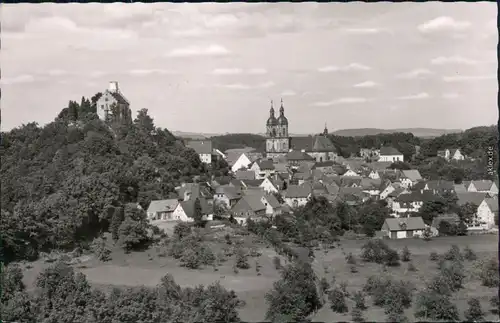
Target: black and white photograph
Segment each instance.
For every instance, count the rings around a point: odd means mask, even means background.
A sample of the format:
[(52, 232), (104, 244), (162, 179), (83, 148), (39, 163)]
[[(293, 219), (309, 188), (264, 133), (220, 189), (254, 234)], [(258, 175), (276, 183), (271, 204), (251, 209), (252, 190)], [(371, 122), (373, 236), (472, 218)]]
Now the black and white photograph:
[(7, 323), (328, 322), (458, 322), (499, 321), (498, 149), (499, 145), (498, 14), (496, 2), (407, 2), (153, 3), (15, 3), (0, 5), (1, 38), (0, 289), (0, 321)]

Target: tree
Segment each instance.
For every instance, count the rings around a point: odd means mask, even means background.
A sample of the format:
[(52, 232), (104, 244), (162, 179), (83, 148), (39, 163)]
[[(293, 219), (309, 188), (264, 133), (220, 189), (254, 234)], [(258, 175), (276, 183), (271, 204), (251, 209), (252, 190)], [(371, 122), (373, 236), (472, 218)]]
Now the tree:
[(492, 313), (497, 314), (499, 313), (500, 307), (499, 297), (498, 295), (494, 295), (490, 300), (490, 304), (492, 308)]
[(281, 279), (273, 284), (273, 289), (267, 293), (265, 297), (269, 307), (266, 313), (266, 320), (270, 320), (274, 322), (280, 318), (285, 318), (289, 321), (300, 321), (304, 320), (315, 310), (321, 307), (321, 301), (318, 295), (315, 280), (316, 278), (310, 265), (302, 262), (297, 262), (287, 266), (281, 271)]
[(483, 321), (484, 319), (484, 313), (481, 306), (479, 299), (475, 298), (472, 298), (468, 300), (468, 304), (469, 308), (464, 312), (464, 315), (467, 320), (467, 321), (474, 322)]
[(499, 282), (498, 263), (495, 259), (489, 259), (489, 260), (483, 263), (481, 267), (480, 278), (483, 285), (489, 287), (497, 287), (499, 286)]
[(463, 257), (467, 260), (469, 261), (473, 261), (477, 259), (477, 256), (472, 249), (468, 246), (467, 245), (464, 249), (463, 253)]
[(440, 294), (430, 290), (426, 290), (417, 295), (416, 304), (416, 308), (415, 317), (433, 320), (458, 321), (459, 317), (458, 310), (455, 304), (452, 303), (449, 296)]
[(183, 222), (179, 222), (181, 223), (176, 224), (174, 228), (174, 235), (178, 238), (176, 239), (181, 240), (185, 237), (189, 236), (191, 233), (191, 226), (187, 223)]
[(241, 248), (238, 248), (236, 251), (236, 267), (242, 269), (246, 269), (250, 268), (250, 266), (248, 262), (248, 256), (245, 251)]
[(402, 251), (401, 260), (405, 262), (409, 262), (411, 259), (411, 253), (408, 248), (409, 247), (405, 246)]
[(353, 300), (355, 303), (355, 308), (359, 308), (360, 310), (364, 310), (367, 308), (365, 304), (365, 299), (364, 294), (362, 291), (358, 291), (353, 294)]
[(146, 219), (145, 212), (137, 208), (136, 204), (127, 204), (125, 207), (125, 220), (121, 224), (119, 228), (119, 239), (118, 243), (127, 251), (143, 247), (150, 241), (147, 230), (148, 226)]
[(201, 203), (199, 198), (196, 198), (194, 204), (194, 209), (193, 216), (194, 222), (196, 226), (200, 227), (202, 226), (204, 222), (203, 219), (203, 215), (202, 210)]
[(361, 309), (357, 307), (354, 307), (351, 312), (352, 320), (354, 322), (364, 322), (363, 314)]
[(124, 219), (123, 207), (116, 207), (118, 208), (114, 208), (114, 211), (112, 219), (111, 218), (110, 231), (111, 231), (113, 240), (116, 241), (119, 239), (119, 228)]
[(335, 288), (329, 292), (328, 297), (330, 301), (330, 306), (333, 311), (337, 313), (343, 313), (348, 312), (348, 308), (345, 299), (345, 295), (343, 291), (337, 288)]
[(110, 260), (111, 258), (110, 259), (111, 250), (108, 248), (107, 243), (105, 239), (101, 237), (97, 237), (93, 242), (91, 248), (94, 254), (100, 261), (104, 261), (105, 262)]

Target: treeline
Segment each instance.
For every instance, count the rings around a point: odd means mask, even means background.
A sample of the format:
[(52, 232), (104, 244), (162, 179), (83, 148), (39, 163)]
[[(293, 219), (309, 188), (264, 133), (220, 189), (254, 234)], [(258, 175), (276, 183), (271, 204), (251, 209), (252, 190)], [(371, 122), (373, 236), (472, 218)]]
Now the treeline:
[(265, 152), (266, 146), (266, 138), (263, 136), (255, 134), (243, 133), (238, 134), (230, 134), (218, 136), (211, 137), (214, 147), (224, 152), (229, 149), (236, 149), (241, 148), (250, 147), (254, 148), (257, 152)]
[[(126, 212), (126, 206), (135, 203), (146, 210), (151, 200), (175, 196), (175, 187), (184, 182), (190, 182), (196, 176), (207, 177), (227, 173), (227, 167), (220, 169), (220, 163), (207, 168), (192, 149), (188, 149), (167, 130), (156, 127), (146, 109), (139, 111), (136, 118), (131, 125), (118, 124), (109, 127), (97, 117), (95, 104), (99, 96), (95, 96), (90, 100), (82, 97), (80, 105), (72, 100), (54, 121), (42, 127), (35, 123), (29, 123), (8, 132), (2, 132), (1, 197), (1, 250), (5, 261), (36, 258), (40, 251), (85, 247), (92, 238), (108, 230), (112, 218), (121, 219), (130, 225), (124, 232), (132, 232), (135, 226), (142, 227), (146, 213)], [(126, 213), (135, 215), (126, 217)]]

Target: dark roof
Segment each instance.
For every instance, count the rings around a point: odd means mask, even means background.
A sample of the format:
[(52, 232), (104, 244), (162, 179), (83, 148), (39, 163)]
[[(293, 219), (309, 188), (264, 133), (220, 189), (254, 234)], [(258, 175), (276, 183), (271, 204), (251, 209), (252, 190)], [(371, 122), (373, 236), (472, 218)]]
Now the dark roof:
[(214, 198), (210, 188), (208, 186), (199, 184), (200, 183), (185, 183), (184, 185), (177, 189), (178, 196), (182, 199), (184, 196), (185, 192), (190, 192), (191, 194), (191, 198), (194, 199), (200, 197), (210, 199)]
[(380, 150), (380, 155), (402, 155), (398, 150), (393, 147), (387, 146), (386, 147), (382, 147)]
[(216, 191), (217, 194), (224, 194), (228, 199), (232, 200), (241, 197), (241, 188), (232, 186), (225, 185), (217, 188)]
[(489, 180), (481, 180), (477, 181), (472, 181), (472, 183), (477, 190), (478, 191), (489, 191), (491, 188), (493, 184), (493, 181)]
[(310, 161), (314, 161), (314, 158), (307, 154), (307, 153), (296, 150), (292, 150), (294, 151), (288, 152), (285, 156), (285, 158), (289, 161), (298, 161), (303, 160)]
[(263, 180), (261, 179), (256, 179), (252, 180), (242, 180), (243, 183), (248, 187), (258, 187), (262, 184)]
[(419, 191), (415, 191), (408, 194), (400, 194), (396, 199), (397, 202), (418, 202), (433, 201), (438, 200), (441, 198), (439, 196), (435, 195), (430, 191), (425, 191), (421, 192)]
[(332, 167), (334, 165), (334, 161), (328, 160), (330, 161), (316, 162), (314, 166), (316, 167), (314, 168), (328, 167)]
[(422, 180), (422, 178), (418, 170), (402, 170), (403, 176), (409, 179), (413, 182), (417, 182), (418, 180)]
[(421, 230), (425, 229), (425, 224), (422, 218), (423, 217), (410, 217), (408, 218), (389, 218), (385, 219), (385, 223), (386, 223), (389, 231), (395, 231), (416, 230)]
[(221, 185), (225, 185), (229, 184), (232, 179), (230, 176), (219, 176), (214, 178), (214, 181)]
[(311, 135), (306, 137), (291, 137), (290, 142), (290, 146), (293, 150), (298, 151), (303, 151), (301, 150), (308, 151), (312, 151), (314, 144), (314, 139)]
[(151, 201), (151, 202), (147, 210), (147, 213), (168, 212), (173, 212), (177, 206), (179, 202), (178, 203), (178, 199), (168, 199), (164, 200), (157, 200)]
[(311, 187), (306, 186), (302, 185), (298, 186), (299, 185), (289, 185), (284, 195), (287, 198), (303, 198), (308, 197), (311, 192)]
[(494, 198), (486, 198), (485, 201), (492, 212), (497, 213), (499, 210), (498, 198), (496, 197), (492, 197)]
[(255, 172), (251, 170), (237, 170), (235, 174), (236, 179), (243, 180), (254, 180), (255, 178)]
[(261, 195), (257, 195), (252, 194), (248, 195), (245, 195), (236, 203), (232, 209), (233, 212), (251, 211), (255, 212), (259, 211), (264, 210), (266, 209), (265, 205), (261, 202)]
[(232, 179), (230, 183), (232, 186), (239, 187), (244, 187), (244, 185), (242, 181), (243, 180), (236, 179)]
[(293, 179), (302, 180), (307, 180), (312, 178), (312, 174), (310, 173), (296, 173), (293, 175)]
[(129, 103), (127, 99), (125, 98), (121, 92), (108, 92), (115, 98), (119, 104), (124, 104), (129, 105)]
[(255, 161), (261, 170), (274, 170), (275, 168), (273, 163), (272, 160), (264, 159), (260, 159), (256, 161)]
[[(188, 201), (184, 201), (180, 202), (181, 205), (184, 211), (189, 218), (193, 218), (194, 214), (194, 206), (196, 199), (189, 199)], [(202, 214), (207, 215), (205, 214), (210, 214), (212, 213), (212, 209), (208, 203), (205, 198), (199, 198), (200, 203), (202, 211)]]
[(457, 193), (458, 200), (457, 203), (459, 206), (464, 205), (468, 203), (475, 204), (473, 205), (479, 206), (486, 197), (486, 193), (478, 192), (466, 192), (464, 193)]
[(201, 154), (211, 154), (213, 150), (212, 143), (210, 140), (191, 140), (186, 143), (186, 147), (190, 148), (196, 151), (196, 153)]
[(277, 208), (281, 206), (279, 202), (274, 195), (270, 194), (265, 194), (264, 197), (272, 208)]
[(322, 135), (315, 136), (314, 143), (312, 151), (315, 152), (337, 152), (337, 150), (329, 138)]

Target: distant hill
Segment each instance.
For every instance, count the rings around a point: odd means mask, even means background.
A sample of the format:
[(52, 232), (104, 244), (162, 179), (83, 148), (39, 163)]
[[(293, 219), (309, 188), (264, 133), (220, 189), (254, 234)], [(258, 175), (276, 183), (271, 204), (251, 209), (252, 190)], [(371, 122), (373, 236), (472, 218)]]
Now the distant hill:
[(199, 133), (189, 132), (177, 131), (173, 131), (172, 134), (177, 137), (183, 138), (196, 139), (202, 139), (211, 138), (209, 137), (224, 135), (221, 133)]
[(422, 128), (410, 128), (388, 129), (366, 128), (361, 128), (359, 129), (345, 129), (337, 130), (333, 132), (334, 135), (351, 137), (372, 135), (393, 133), (400, 132), (407, 133), (411, 133), (417, 137), (437, 137), (446, 134), (455, 133), (459, 133), (464, 130), (458, 129), (444, 129)]

